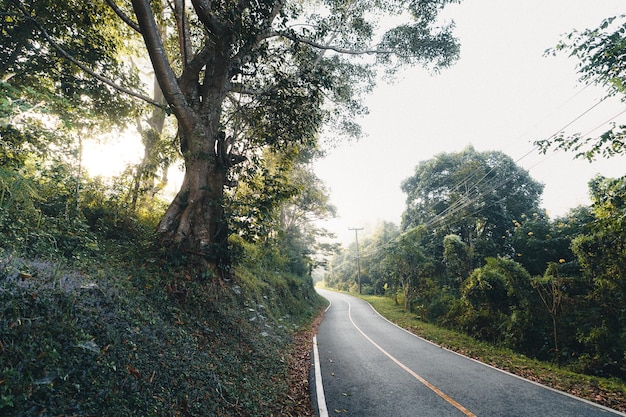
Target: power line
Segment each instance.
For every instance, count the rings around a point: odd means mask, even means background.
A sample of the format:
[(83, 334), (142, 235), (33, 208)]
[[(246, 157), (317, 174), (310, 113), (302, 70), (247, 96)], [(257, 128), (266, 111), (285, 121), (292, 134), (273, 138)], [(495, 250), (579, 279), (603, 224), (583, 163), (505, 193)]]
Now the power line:
[[(515, 139), (508, 142), (507, 147), (515, 141), (523, 137), (553, 115), (558, 110), (570, 102), (589, 87), (593, 83), (586, 83), (585, 86), (562, 103), (542, 119), (524, 132)], [(607, 97), (605, 97), (589, 109), (552, 135), (549, 138), (553, 137), (582, 117), (602, 102)], [(451, 192), (458, 190), (461, 186), (472, 178), (477, 171), (473, 171), (451, 188)], [(521, 157), (514, 162), (517, 163), (529, 155), (538, 148), (536, 145), (534, 147)], [(497, 164), (479, 180), (476, 185), (480, 184), (498, 165)]]
[[(490, 188), (481, 192), (478, 186), (502, 163), (498, 162), (485, 174), (469, 188), (467, 186), (467, 181), (473, 177), (478, 170), (471, 172), (451, 188), (451, 192), (458, 190), (461, 186), (466, 185), (467, 192), (441, 212), (437, 214), (427, 221), (426, 226), (430, 228), (433, 224), (445, 222), (446, 218), (477, 202), (484, 196), (494, 191), (514, 179), (512, 177), (499, 182)], [(607, 99), (604, 97), (561, 128), (548, 138), (554, 137), (590, 112)], [(516, 164), (530, 155), (539, 147), (535, 144), (529, 151), (514, 161)], [(606, 121), (590, 131), (592, 132), (626, 112), (626, 109)], [(538, 165), (547, 159), (547, 157), (533, 166)], [(490, 181), (495, 182), (495, 178)], [(473, 195), (474, 191), (477, 194)]]

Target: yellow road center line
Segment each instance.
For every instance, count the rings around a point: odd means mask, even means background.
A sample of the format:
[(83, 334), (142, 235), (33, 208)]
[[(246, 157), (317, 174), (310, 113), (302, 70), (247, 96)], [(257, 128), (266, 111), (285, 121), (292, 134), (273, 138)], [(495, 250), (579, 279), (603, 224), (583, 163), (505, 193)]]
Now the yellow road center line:
[(442, 391), (422, 377), (401, 362), (385, 350), (362, 331), (356, 324), (352, 318), (351, 313), (351, 304), (348, 300), (349, 311), (348, 309), (349, 318), (354, 327), (373, 345), (391, 360), (417, 380), (464, 414), (468, 417), (475, 417), (477, 416)]

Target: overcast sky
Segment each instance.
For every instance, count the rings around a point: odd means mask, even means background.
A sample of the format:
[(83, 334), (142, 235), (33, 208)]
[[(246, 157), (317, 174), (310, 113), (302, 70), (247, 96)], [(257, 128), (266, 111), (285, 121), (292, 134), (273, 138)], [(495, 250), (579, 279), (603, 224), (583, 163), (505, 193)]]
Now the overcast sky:
[[(575, 29), (596, 28), (604, 18), (626, 13), (626, 3), (622, 0), (467, 0), (448, 7), (444, 17), (456, 22), (455, 32), (461, 43), (461, 58), (457, 64), (437, 75), (431, 75), (419, 67), (406, 70), (394, 85), (380, 84), (366, 100), (371, 113), (361, 121), (365, 136), (356, 143), (345, 144), (329, 152), (329, 156), (315, 164), (315, 171), (330, 189), (332, 202), (338, 209), (338, 218), (325, 224), (344, 244), (354, 240), (354, 232), (347, 230), (353, 227), (366, 227), (365, 234), (383, 220), (399, 223), (405, 204), (405, 196), (400, 189), (401, 181), (412, 175), (417, 164), (442, 152), (458, 152), (472, 144), (477, 151), (498, 150), (509, 155), (535, 179), (545, 185), (542, 205), (552, 217), (564, 214), (578, 204), (588, 205), (587, 182), (597, 173), (610, 177), (626, 175), (625, 157), (591, 163), (574, 159), (570, 153), (550, 153), (544, 156), (532, 149), (535, 140), (549, 137), (561, 131), (587, 133), (624, 110), (626, 106), (617, 99), (604, 101), (574, 123), (569, 124), (594, 105), (606, 94), (598, 87), (585, 87), (577, 81), (576, 60), (565, 55), (545, 57), (543, 51), (556, 45), (563, 35)], [(626, 116), (614, 120), (626, 123)]]

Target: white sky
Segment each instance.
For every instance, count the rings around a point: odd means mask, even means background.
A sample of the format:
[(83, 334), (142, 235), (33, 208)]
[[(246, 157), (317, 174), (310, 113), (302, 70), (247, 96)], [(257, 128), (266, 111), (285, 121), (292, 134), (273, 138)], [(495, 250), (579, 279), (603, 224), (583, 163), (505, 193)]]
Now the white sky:
[[(371, 113), (361, 121), (366, 136), (356, 143), (345, 144), (329, 152), (329, 156), (315, 164), (315, 171), (330, 189), (332, 202), (338, 209), (338, 218), (324, 224), (344, 244), (354, 241), (353, 227), (365, 227), (364, 236), (383, 220), (399, 224), (405, 205), (405, 195), (400, 189), (401, 181), (412, 175), (416, 164), (442, 152), (457, 152), (472, 144), (477, 151), (498, 150), (508, 154), (536, 180), (545, 185), (542, 205), (552, 217), (564, 214), (572, 207), (589, 204), (587, 182), (598, 173), (610, 177), (626, 175), (626, 157), (590, 162), (573, 159), (573, 154), (560, 152), (541, 155), (532, 150), (534, 141), (557, 133), (605, 96), (605, 91), (595, 86), (586, 88), (578, 82), (575, 68), (577, 61), (564, 53), (556, 57), (544, 57), (544, 50), (556, 46), (562, 35), (577, 29), (596, 28), (605, 17), (626, 13), (625, 0), (465, 0), (459, 5), (448, 6), (445, 17), (456, 22), (455, 34), (461, 41), (461, 58), (454, 67), (432, 76), (420, 68), (411, 68), (393, 85), (381, 84), (366, 100)], [(588, 133), (626, 108), (617, 98), (603, 103), (566, 129), (570, 133)], [(614, 121), (626, 123), (626, 117), (622, 116)]]

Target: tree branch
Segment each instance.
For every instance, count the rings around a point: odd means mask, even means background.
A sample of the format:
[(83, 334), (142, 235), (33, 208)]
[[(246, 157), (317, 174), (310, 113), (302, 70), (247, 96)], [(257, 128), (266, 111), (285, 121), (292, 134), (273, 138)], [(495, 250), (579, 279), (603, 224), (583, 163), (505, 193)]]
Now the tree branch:
[(247, 87), (240, 83), (229, 83), (229, 91), (240, 94), (245, 95), (251, 95), (256, 96), (269, 93), (273, 90), (267, 89), (251, 89)]
[(115, 2), (115, 0), (106, 0), (106, 2), (109, 6), (116, 14), (118, 17), (134, 30), (139, 33), (141, 32), (138, 24), (130, 19), (130, 17), (119, 8)]
[(191, 34), (190, 36), (188, 21), (186, 17), (185, 6), (185, 0), (175, 0), (174, 5), (174, 12), (178, 33), (180, 51), (183, 63), (183, 67), (186, 67), (190, 60), (193, 53), (191, 42)]
[(222, 24), (216, 19), (215, 19), (210, 10), (211, 8), (209, 3), (205, 0), (191, 0), (195, 10), (198, 17), (205, 27), (209, 33), (214, 35), (218, 35), (222, 32), (224, 28)]
[(397, 51), (374, 48), (376, 49), (367, 49), (357, 50), (342, 48), (336, 46), (323, 44), (318, 43), (307, 39), (301, 38), (293, 34), (284, 31), (274, 32), (273, 36), (281, 36), (298, 43), (302, 43), (321, 50), (328, 50), (347, 55), (394, 55), (402, 57), (412, 57), (408, 55), (402, 55)]
[(183, 129), (188, 132), (193, 128), (193, 118), (177, 80), (166, 54), (153, 13), (148, 0), (132, 0), (133, 8), (138, 21), (141, 32), (160, 86), (165, 98), (170, 105), (180, 124)]
[(203, 67), (205, 66), (208, 59), (213, 50), (212, 46), (207, 43), (199, 53), (194, 56), (184, 68), (180, 78), (182, 86), (194, 81), (194, 80), (198, 80), (198, 76)]
[(17, 6), (23, 14), (23, 17), (33, 22), (37, 27), (44, 37), (58, 53), (86, 73), (116, 90), (146, 102), (167, 111), (169, 110), (165, 107), (160, 103), (145, 95), (119, 85), (112, 80), (92, 70), (75, 58), (57, 43), (42, 25), (35, 19), (29, 16), (27, 12), (21, 5), (17, 4)]

